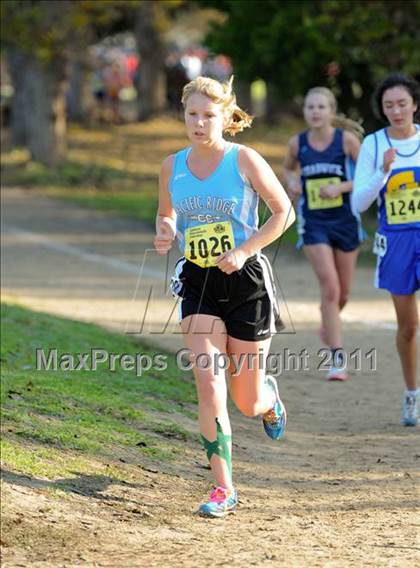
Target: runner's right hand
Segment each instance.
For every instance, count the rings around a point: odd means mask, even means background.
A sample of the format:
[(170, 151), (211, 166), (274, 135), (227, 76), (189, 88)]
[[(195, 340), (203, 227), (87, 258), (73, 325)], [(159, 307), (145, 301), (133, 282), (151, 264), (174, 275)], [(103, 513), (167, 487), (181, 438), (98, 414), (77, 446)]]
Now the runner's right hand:
[(383, 158), (383, 169), (384, 173), (388, 173), (390, 169), (392, 164), (395, 160), (396, 159), (397, 149), (395, 148), (390, 148), (384, 153)]
[(288, 192), (289, 196), (292, 201), (298, 197), (302, 194), (302, 186), (299, 180), (295, 179), (297, 180), (292, 180), (288, 185)]
[(154, 245), (156, 250), (160, 255), (164, 255), (168, 253), (172, 246), (175, 236), (175, 232), (173, 226), (165, 220), (160, 220), (157, 233), (154, 239)]

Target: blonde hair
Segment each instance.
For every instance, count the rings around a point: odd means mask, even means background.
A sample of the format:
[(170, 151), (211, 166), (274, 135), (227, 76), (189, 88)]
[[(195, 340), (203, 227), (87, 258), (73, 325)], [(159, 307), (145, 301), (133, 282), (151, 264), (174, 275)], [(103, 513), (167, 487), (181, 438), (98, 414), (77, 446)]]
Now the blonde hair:
[(356, 135), (360, 139), (362, 139), (364, 135), (364, 129), (359, 122), (351, 119), (341, 113), (337, 115), (337, 101), (333, 92), (329, 89), (325, 87), (313, 87), (306, 93), (305, 100), (306, 102), (307, 97), (312, 94), (319, 94), (325, 96), (327, 99), (334, 116), (332, 121), (332, 125), (349, 131)]
[(236, 97), (232, 90), (233, 76), (226, 82), (222, 83), (214, 79), (207, 77), (199, 76), (184, 86), (181, 101), (185, 109), (189, 97), (196, 93), (201, 94), (206, 96), (214, 102), (221, 105), (226, 117), (226, 125), (223, 130), (232, 136), (246, 128), (251, 126), (253, 118), (240, 108), (236, 103)]

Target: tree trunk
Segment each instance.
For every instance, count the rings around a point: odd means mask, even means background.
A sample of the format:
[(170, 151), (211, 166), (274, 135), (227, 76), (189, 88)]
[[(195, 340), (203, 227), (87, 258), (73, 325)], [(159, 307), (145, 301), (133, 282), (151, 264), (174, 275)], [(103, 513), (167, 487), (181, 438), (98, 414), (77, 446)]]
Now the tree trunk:
[(141, 2), (137, 14), (136, 37), (140, 60), (138, 85), (139, 103), (139, 120), (145, 120), (155, 113), (164, 109), (166, 104), (166, 87), (164, 63), (164, 47), (162, 38), (158, 28), (159, 8), (159, 2), (151, 0), (146, 2)]
[(21, 53), (13, 49), (9, 49), (6, 53), (8, 69), (13, 88), (13, 94), (11, 102), (10, 128), (11, 144), (14, 146), (25, 146), (27, 141), (25, 120), (24, 103), (24, 81), (26, 73), (25, 68), (26, 57)]
[(24, 96), (24, 109), (27, 145), (33, 160), (48, 166), (55, 165), (64, 159), (66, 154), (66, 125), (65, 102), (65, 84), (62, 73), (58, 74), (54, 73), (54, 68), (47, 68), (30, 56), (28, 56), (25, 67)]

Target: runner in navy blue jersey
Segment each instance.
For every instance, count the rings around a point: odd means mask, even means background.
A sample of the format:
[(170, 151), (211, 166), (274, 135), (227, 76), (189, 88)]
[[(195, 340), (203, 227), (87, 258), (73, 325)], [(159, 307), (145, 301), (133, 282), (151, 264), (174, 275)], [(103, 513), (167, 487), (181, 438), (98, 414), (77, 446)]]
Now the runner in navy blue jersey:
[[(305, 96), (304, 116), (309, 128), (290, 139), (284, 166), (287, 190), (291, 198), (297, 201), (297, 217), (299, 238), (298, 247), (302, 247), (314, 270), (319, 282), (321, 293), (321, 310), (322, 322), (320, 330), (321, 339), (332, 351), (332, 365), (327, 375), (328, 380), (345, 380), (349, 377), (345, 367), (346, 358), (343, 354), (343, 342), (341, 329), (340, 312), (347, 302), (360, 243), (363, 237), (359, 215), (352, 210), (350, 198), (354, 168), (360, 146), (359, 136), (362, 130), (358, 123), (336, 114), (337, 106), (333, 93), (325, 87), (314, 87)], [(300, 176), (295, 172), (299, 166)]]

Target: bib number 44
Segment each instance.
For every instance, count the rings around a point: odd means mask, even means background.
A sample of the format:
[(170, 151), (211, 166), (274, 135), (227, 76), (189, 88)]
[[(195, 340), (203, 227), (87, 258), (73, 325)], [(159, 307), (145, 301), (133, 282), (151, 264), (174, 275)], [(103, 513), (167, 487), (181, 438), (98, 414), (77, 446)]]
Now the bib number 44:
[(376, 232), (374, 240), (373, 253), (380, 257), (386, 256), (385, 255), (387, 251), (387, 238), (386, 236)]

